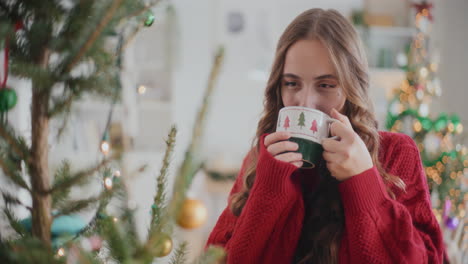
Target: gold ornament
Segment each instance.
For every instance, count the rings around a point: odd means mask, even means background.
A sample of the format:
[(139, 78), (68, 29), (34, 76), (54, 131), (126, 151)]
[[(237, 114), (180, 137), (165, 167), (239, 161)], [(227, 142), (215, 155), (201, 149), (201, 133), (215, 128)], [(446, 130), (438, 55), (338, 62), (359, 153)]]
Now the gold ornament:
[(199, 227), (204, 224), (207, 218), (207, 209), (204, 204), (200, 201), (192, 199), (186, 199), (183, 203), (181, 210), (177, 218), (177, 224), (183, 228), (189, 229), (193, 229)]
[(173, 246), (173, 243), (171, 237), (165, 234), (162, 234), (161, 238), (157, 239), (156, 241), (157, 243), (155, 247), (156, 249), (156, 255), (159, 257), (164, 257), (170, 254), (172, 250)]

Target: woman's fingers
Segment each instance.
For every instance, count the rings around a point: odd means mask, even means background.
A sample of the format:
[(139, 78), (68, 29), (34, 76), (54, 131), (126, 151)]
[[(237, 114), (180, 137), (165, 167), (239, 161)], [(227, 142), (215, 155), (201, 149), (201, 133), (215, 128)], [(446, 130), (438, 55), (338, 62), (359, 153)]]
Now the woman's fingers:
[(270, 134), (265, 137), (264, 142), (265, 147), (267, 147), (272, 144), (276, 142), (286, 140), (290, 138), (290, 133), (286, 131), (281, 131), (279, 132), (275, 132)]
[(281, 154), (275, 156), (276, 159), (279, 160), (289, 163), (298, 162), (302, 162), (302, 154), (300, 153), (293, 152), (290, 152)]
[(288, 151), (294, 151), (298, 150), (299, 147), (297, 143), (289, 141), (281, 141), (270, 145), (267, 148), (268, 152), (274, 156), (281, 153)]

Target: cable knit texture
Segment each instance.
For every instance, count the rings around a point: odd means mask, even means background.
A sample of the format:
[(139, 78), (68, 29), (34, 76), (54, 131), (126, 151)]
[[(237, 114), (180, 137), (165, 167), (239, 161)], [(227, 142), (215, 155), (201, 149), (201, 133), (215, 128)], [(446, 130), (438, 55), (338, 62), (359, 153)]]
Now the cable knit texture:
[[(381, 145), (379, 158), (386, 171), (401, 178), (406, 183), (406, 190), (402, 191), (393, 185), (389, 185), (397, 198), (392, 200), (387, 193), (385, 183), (375, 167), (354, 176), (338, 185), (345, 213), (345, 227), (340, 246), (339, 263), (442, 263), (444, 250), (441, 231), (431, 209), (427, 184), (418, 149), (412, 139), (404, 134), (384, 132), (379, 132)], [(265, 148), (263, 141), (266, 134), (261, 137), (260, 153), (256, 173), (256, 178), (248, 199), (239, 217), (234, 216), (228, 207), (223, 211), (206, 244), (222, 245), (227, 250), (227, 263), (291, 263), (301, 233), (304, 215), (304, 203), (300, 186), (293, 176), (301, 171), (291, 164), (276, 160)], [(241, 190), (243, 173), (247, 162), (246, 157), (239, 175), (231, 191), (231, 195)]]

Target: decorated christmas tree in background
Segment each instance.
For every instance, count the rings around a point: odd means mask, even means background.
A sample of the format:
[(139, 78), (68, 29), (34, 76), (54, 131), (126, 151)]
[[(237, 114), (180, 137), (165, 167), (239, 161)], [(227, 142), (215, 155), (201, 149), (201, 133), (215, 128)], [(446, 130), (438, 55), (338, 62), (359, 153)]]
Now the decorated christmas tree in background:
[(461, 135), (464, 129), (457, 114), (448, 115), (441, 112), (437, 117), (430, 112), (430, 107), (434, 98), (441, 95), (441, 88), (437, 73), (437, 64), (431, 61), (430, 38), (430, 29), (433, 19), (431, 12), (432, 5), (424, 1), (413, 5), (417, 11), (415, 22), (417, 30), (408, 55), (408, 64), (405, 68), (406, 72), (406, 78), (400, 86), (394, 91), (389, 104), (386, 127), (393, 132), (402, 132), (408, 134), (415, 140), (420, 151), (431, 194), (434, 211), (442, 227), (449, 256), (453, 263), (467, 263), (461, 261), (468, 261), (468, 239), (466, 230), (467, 220), (466, 206), (468, 199), (468, 157), (467, 148), (463, 145)]
[[(9, 0), (0, 2), (0, 46), (5, 52), (5, 71), (0, 89), (0, 176), (8, 180), (8, 185), (0, 188), (5, 205), (2, 209), (2, 218), (8, 221), (14, 234), (0, 233), (0, 263), (152, 263), (154, 259), (168, 255), (173, 247), (172, 231), (175, 223), (191, 228), (199, 226), (202, 219), (190, 218), (207, 208), (186, 198), (186, 192), (195, 174), (201, 167), (202, 161), (198, 160), (203, 123), (223, 56), (222, 48), (216, 55), (201, 109), (198, 113), (191, 141), (182, 164), (177, 172), (172, 193), (166, 191), (169, 163), (175, 143), (176, 131), (174, 126), (170, 131), (166, 142), (167, 146), (159, 175), (156, 181), (157, 190), (151, 210), (151, 220), (147, 235), (143, 241), (137, 237), (134, 215), (135, 208), (129, 205), (124, 181), (115, 159), (119, 154), (112, 150), (108, 140), (108, 133), (111, 110), (100, 147), (102, 154), (95, 167), (73, 171), (70, 161), (64, 161), (62, 166), (51, 175), (49, 168), (50, 133), (54, 132), (50, 126), (51, 120), (60, 117), (65, 122), (71, 111), (72, 104), (86, 95), (97, 95), (107, 99), (114, 104), (119, 101), (121, 55), (130, 40), (142, 29), (153, 24), (155, 17), (151, 10), (159, 1), (128, 0), (72, 1), (53, 0), (43, 1), (28, 1)], [(8, 121), (8, 111), (15, 106), (17, 98), (14, 87), (8, 87), (7, 74), (32, 81), (31, 118), (31, 137), (29, 141), (16, 132)], [(98, 195), (78, 200), (70, 198), (72, 188), (84, 186), (96, 179), (102, 184), (102, 190)], [(224, 250), (214, 247), (208, 249), (196, 263), (214, 263), (224, 257)], [(171, 263), (183, 263), (187, 244), (182, 242), (175, 251)], [(31, 218), (17, 219), (14, 212), (19, 206), (30, 210)], [(94, 216), (88, 224), (76, 214), (86, 209), (95, 211)], [(26, 204), (17, 197), (18, 189), (27, 190), (33, 204)], [(109, 206), (119, 209), (110, 212)]]

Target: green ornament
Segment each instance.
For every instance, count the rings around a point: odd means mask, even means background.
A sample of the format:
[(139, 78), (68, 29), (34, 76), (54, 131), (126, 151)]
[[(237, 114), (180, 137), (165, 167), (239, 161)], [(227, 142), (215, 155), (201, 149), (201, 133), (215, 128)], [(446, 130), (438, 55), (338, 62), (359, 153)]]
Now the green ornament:
[(432, 122), (429, 118), (425, 117), (424, 117), (420, 119), (420, 121), (424, 130), (426, 131), (430, 131), (431, 130), (433, 125)]
[(17, 95), (15, 91), (12, 89), (7, 87), (5, 88), (1, 88), (0, 91), (0, 112), (6, 112), (10, 110), (16, 105), (17, 101)]
[(153, 13), (151, 11), (149, 12), (148, 12), (147, 16), (144, 22), (144, 24), (146, 27), (150, 27), (154, 22), (155, 21), (155, 17)]
[(455, 127), (460, 123), (460, 119), (458, 115), (454, 114), (450, 117), (452, 123)]
[(447, 127), (448, 119), (446, 114), (442, 113), (437, 120), (434, 125), (435, 130), (439, 132), (440, 131)]

